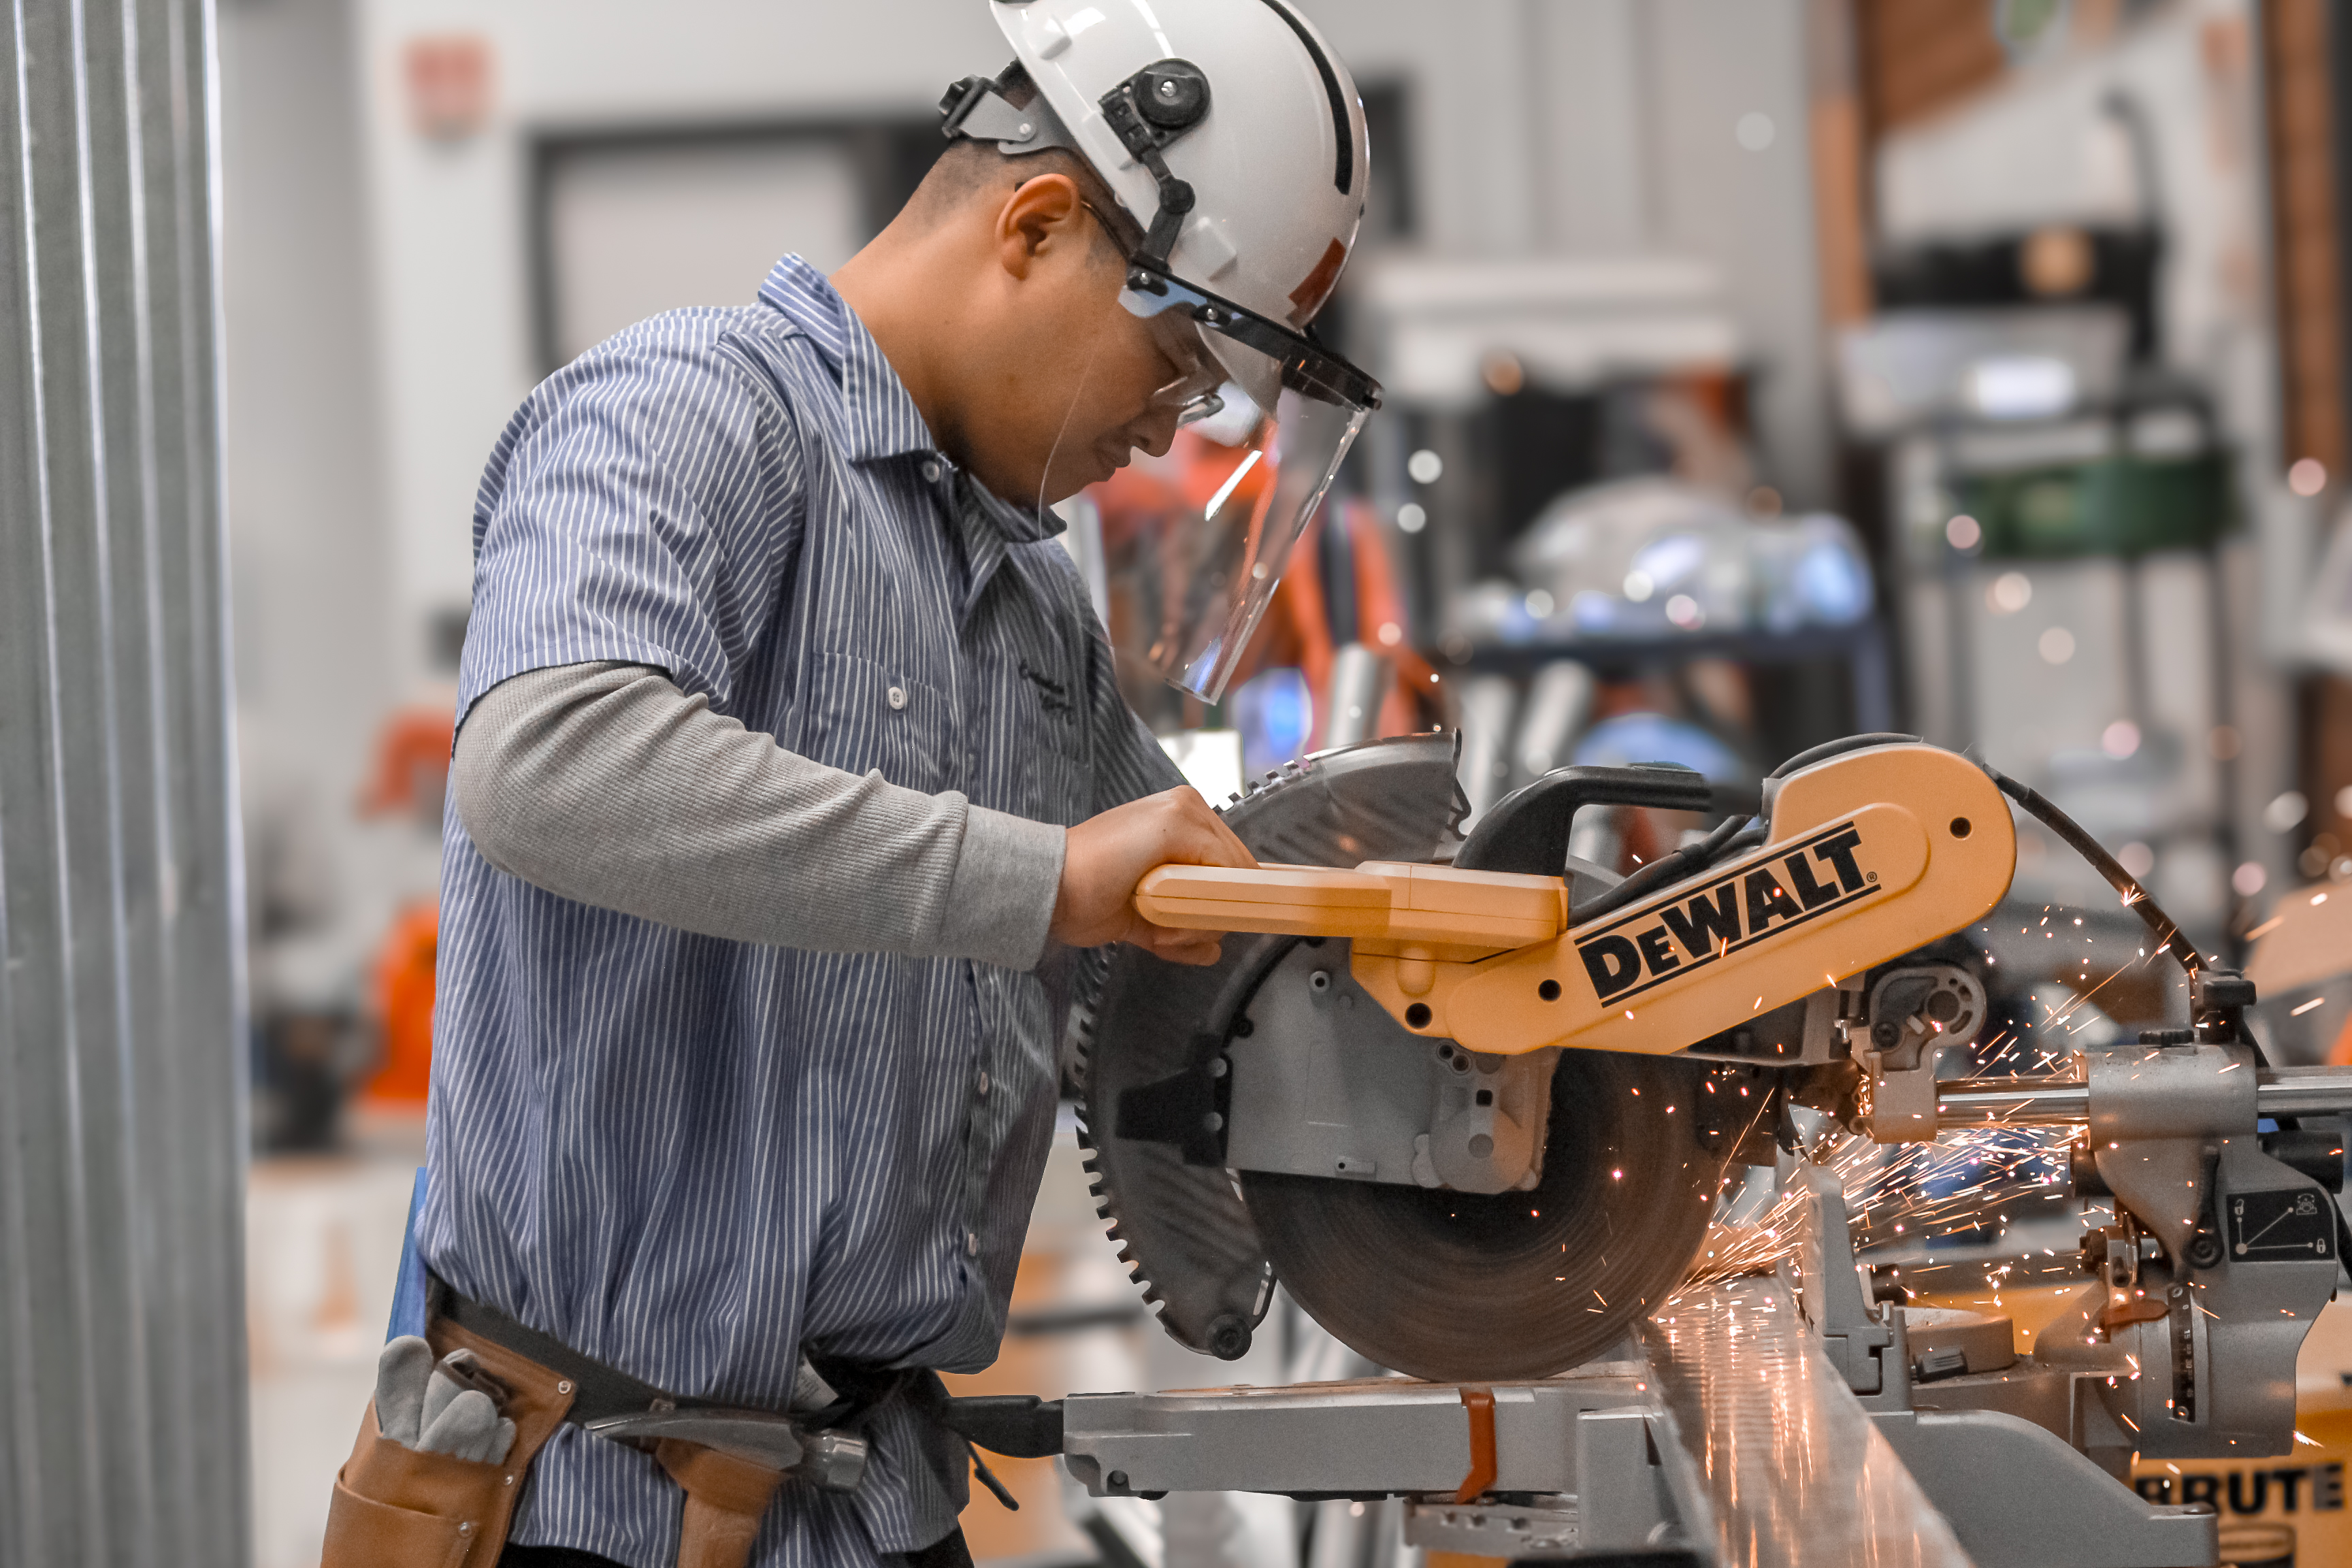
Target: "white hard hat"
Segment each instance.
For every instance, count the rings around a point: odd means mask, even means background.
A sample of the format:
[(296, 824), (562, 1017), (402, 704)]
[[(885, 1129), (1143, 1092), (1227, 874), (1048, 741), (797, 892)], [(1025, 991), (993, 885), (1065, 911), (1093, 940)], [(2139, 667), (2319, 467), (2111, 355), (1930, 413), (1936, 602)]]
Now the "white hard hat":
[[(1158, 229), (1167, 203), (1157, 173), (1136, 155), (1138, 140), (1157, 151), (1171, 175), (1191, 187), (1195, 200), (1172, 249), (1152, 257), (1176, 278), (1296, 329), (1304, 327), (1328, 298), (1354, 244), (1365, 205), (1370, 157), (1363, 112), (1353, 79), (1311, 26), (1280, 0), (992, 0), (992, 10), (1022, 65), (1089, 162), (1144, 230)], [(1130, 94), (1138, 114), (1129, 121), (1121, 100)]]
[(942, 100), (943, 134), (992, 142), (1009, 155), (1063, 146), (1080, 154), (1113, 194), (1144, 237), (1130, 255), (1123, 306), (1164, 331), (1188, 322), (1229, 381), (1224, 395), (1201, 394), (1189, 412), (1213, 414), (1238, 389), (1267, 419), (1258, 440), (1278, 478), (1249, 519), (1219, 521), (1213, 503), (1195, 531), (1233, 537), (1196, 541), (1206, 558), (1231, 559), (1189, 598), (1197, 608), (1160, 639), (1154, 661), (1172, 682), (1214, 700), (1236, 665), (1289, 554), (1381, 393), (1376, 381), (1310, 336), (1308, 326), (1338, 284), (1363, 216), (1370, 158), (1362, 108), (1351, 76), (1310, 25), (1283, 0), (987, 0), (1038, 100), (1015, 107), (998, 80), (971, 76)]

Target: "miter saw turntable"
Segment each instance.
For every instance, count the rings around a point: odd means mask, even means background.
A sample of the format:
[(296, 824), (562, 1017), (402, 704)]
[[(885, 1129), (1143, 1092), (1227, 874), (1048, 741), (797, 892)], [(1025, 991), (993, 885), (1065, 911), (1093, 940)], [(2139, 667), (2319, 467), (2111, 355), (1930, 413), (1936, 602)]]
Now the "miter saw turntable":
[[(2243, 1021), (2253, 988), (2198, 955), (2133, 878), (2044, 799), (1987, 768), (1906, 736), (1864, 735), (1801, 754), (1743, 796), (1678, 768), (1561, 769), (1495, 805), (1465, 837), (1453, 738), (1430, 734), (1344, 749), (1283, 770), (1223, 813), (1261, 868), (1161, 867), (1139, 889), (1138, 907), (1160, 924), (1228, 931), (1219, 963), (1195, 970), (1122, 951), (1085, 1026), (1083, 1133), (1102, 1212), (1167, 1333), (1210, 1357), (1245, 1354), (1276, 1285), (1339, 1341), (1400, 1376), (1348, 1384), (952, 1402), (948, 1419), (985, 1449), (1054, 1454), (1097, 1496), (1224, 1489), (1402, 1502), (1408, 1542), (1488, 1555), (1555, 1558), (1648, 1552), (1700, 1563), (1878, 1562), (2189, 1565), (2217, 1561), (2213, 1514), (2147, 1503), (2121, 1481), (2134, 1456), (2255, 1458), (2292, 1447), (2295, 1352), (2339, 1276), (2341, 1142), (2296, 1120), (2352, 1110), (2352, 1071), (2269, 1068)], [(2084, 1237), (2082, 1293), (2021, 1358), (2004, 1320), (1906, 1309), (1858, 1270), (1838, 1183), (1797, 1151), (1798, 1106), (1889, 1144), (1986, 1121), (2077, 1127), (2075, 1191), (2113, 1199), (2116, 1222)], [(2015, 867), (2012, 800), (2098, 866), (2192, 981), (2192, 1026), (2081, 1054), (2064, 1077), (1937, 1082), (1937, 1056), (1973, 1037), (1989, 1011), (1979, 980), (1933, 946), (1997, 905)], [(1796, 1245), (1766, 1248), (1771, 1271), (1686, 1286), (1729, 1175), (1771, 1164), (1803, 1195)], [(1686, 847), (1625, 879), (1567, 854), (1575, 813), (1595, 805), (1678, 809), (1720, 819)]]

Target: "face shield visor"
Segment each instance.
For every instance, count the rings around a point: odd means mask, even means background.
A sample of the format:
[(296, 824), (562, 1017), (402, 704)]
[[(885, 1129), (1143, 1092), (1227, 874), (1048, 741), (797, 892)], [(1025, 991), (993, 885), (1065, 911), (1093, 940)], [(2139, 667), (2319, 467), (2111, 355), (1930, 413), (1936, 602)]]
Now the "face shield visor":
[(1344, 458), (1381, 398), (1379, 384), (1350, 363), (1290, 330), (1150, 268), (1133, 266), (1118, 307), (1144, 323), (1178, 375), (1153, 396), (1154, 408), (1176, 413), (1179, 430), (1166, 458), (1140, 458), (1134, 480), (1107, 485), (1100, 498), (1117, 584), (1114, 639), (1173, 685), (1209, 702), (1220, 700), (1273, 596), (1296, 543), (1317, 512)]

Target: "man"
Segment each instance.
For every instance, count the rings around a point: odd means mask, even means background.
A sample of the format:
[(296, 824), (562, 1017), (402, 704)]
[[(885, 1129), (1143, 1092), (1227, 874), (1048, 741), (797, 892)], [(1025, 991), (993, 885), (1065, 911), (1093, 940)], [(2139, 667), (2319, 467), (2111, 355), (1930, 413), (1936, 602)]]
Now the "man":
[[(1329, 292), (1356, 230), (1366, 153), (1353, 88), (1306, 25), (1274, 0), (1160, 0), (1157, 8), (992, 0), (1021, 61), (1000, 81), (968, 79), (947, 106), (951, 147), (888, 229), (830, 279), (787, 256), (750, 306), (656, 317), (589, 353), (534, 392), (494, 449), (477, 504), (475, 604), (464, 656), (445, 869), (427, 1198), (415, 1234), (447, 1317), (560, 1369), (572, 1358), (671, 1398), (781, 1414), (835, 1398), (871, 1451), (854, 1491), (767, 1479), (731, 1501), (695, 1481), (693, 1445), (649, 1453), (566, 1423), (526, 1440), (504, 1561), (519, 1564), (954, 1562), (968, 1450), (925, 1413), (929, 1369), (973, 1370), (993, 1360), (1054, 1116), (1055, 1047), (1083, 950), (1125, 940), (1177, 963), (1213, 962), (1215, 937), (1154, 928), (1132, 910), (1137, 879), (1161, 862), (1253, 863), (1119, 700), (1108, 648), (1044, 505), (1109, 476), (1134, 447), (1164, 453), (1181, 419), (1252, 397), (1270, 420), (1306, 400), (1334, 412), (1294, 430), (1232, 561), (1170, 620), (1171, 670), (1202, 689), (1218, 687), (1376, 389), (1294, 332)], [(1280, 307), (1292, 327), (1214, 290), (1221, 284)]]

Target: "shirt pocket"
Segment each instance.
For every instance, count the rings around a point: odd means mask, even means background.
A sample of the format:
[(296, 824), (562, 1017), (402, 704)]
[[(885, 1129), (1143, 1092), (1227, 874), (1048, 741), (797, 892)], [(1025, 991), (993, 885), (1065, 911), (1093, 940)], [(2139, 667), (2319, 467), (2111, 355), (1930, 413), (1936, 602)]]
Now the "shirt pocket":
[(1021, 814), (1037, 820), (1071, 826), (1089, 816), (1093, 792), (1087, 718), (1089, 710), (1083, 678), (1055, 664), (1053, 668), (1033, 657), (1023, 657), (1013, 664), (1013, 703), (1021, 721), (1025, 793)]
[(825, 653), (820, 656), (816, 735), (811, 760), (859, 774), (877, 771), (891, 784), (929, 794), (940, 793), (949, 773), (946, 748), (950, 720), (945, 696), (937, 687), (855, 654)]

